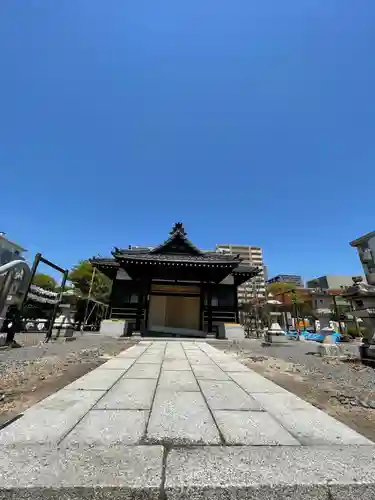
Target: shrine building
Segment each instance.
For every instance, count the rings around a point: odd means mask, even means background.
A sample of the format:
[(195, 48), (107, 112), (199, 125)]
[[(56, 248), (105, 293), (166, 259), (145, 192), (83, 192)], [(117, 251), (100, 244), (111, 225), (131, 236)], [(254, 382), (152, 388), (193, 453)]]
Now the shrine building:
[(150, 250), (138, 248), (120, 249), (115, 247), (110, 258), (91, 258), (91, 264), (112, 280), (112, 288), (108, 318), (125, 320), (132, 331), (139, 331), (144, 335), (160, 334), (197, 335), (216, 334), (220, 323), (238, 323), (237, 287), (258, 274), (260, 269), (241, 264), (240, 256), (216, 252), (201, 251), (188, 239), (182, 223), (176, 223), (173, 227), (169, 238), (158, 246)]

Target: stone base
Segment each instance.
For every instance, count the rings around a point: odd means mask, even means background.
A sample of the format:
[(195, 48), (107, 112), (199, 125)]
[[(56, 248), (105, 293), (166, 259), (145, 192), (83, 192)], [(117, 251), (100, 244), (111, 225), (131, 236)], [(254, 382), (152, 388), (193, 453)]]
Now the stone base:
[(100, 329), (99, 334), (103, 335), (104, 336), (114, 337), (116, 338), (124, 336), (124, 334), (126, 326), (126, 321), (124, 320), (103, 320), (100, 325)]
[(245, 337), (245, 331), (243, 326), (239, 324), (233, 323), (234, 324), (228, 323), (224, 323), (219, 325), (218, 336), (218, 338), (230, 340), (234, 340), (239, 341), (244, 339)]
[(321, 356), (330, 357), (338, 357), (343, 356), (344, 352), (343, 351), (342, 346), (341, 346), (337, 344), (327, 344), (321, 343), (323, 344), (317, 344), (317, 353), (321, 355)]
[(169, 335), (177, 337), (198, 337), (196, 338), (202, 337), (202, 338), (206, 337), (206, 333), (204, 331), (195, 329), (185, 328), (174, 327), (162, 326), (157, 326), (155, 325), (149, 330), (150, 334), (157, 334), (161, 335), (165, 334), (167, 336)]
[(283, 335), (277, 335), (273, 333), (269, 332), (268, 335), (268, 337), (271, 343), (274, 344), (288, 344), (289, 342), (289, 340), (287, 336)]
[(59, 337), (72, 338), (74, 334), (74, 330), (73, 328), (69, 326), (70, 327), (57, 328), (53, 328), (52, 333), (52, 337)]

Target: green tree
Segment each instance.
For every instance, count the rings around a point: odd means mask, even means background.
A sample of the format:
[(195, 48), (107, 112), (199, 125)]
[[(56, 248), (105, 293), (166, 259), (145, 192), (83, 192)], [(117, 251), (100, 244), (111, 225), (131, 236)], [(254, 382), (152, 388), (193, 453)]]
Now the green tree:
[(296, 285), (293, 283), (274, 282), (276, 283), (272, 283), (267, 286), (267, 292), (273, 294), (271, 295), (276, 296), (292, 292), (292, 291), (296, 290)]
[(313, 311), (311, 297), (304, 289), (298, 289), (294, 283), (279, 283), (275, 282), (268, 285), (267, 289), (268, 293), (271, 293), (275, 299), (283, 303), (285, 309), (294, 314), (298, 311), (298, 313), (304, 316), (313, 316)]
[(110, 279), (96, 269), (93, 279), (94, 268), (88, 260), (83, 260), (73, 267), (69, 274), (69, 279), (73, 284), (75, 289), (78, 290), (83, 297), (88, 297), (90, 290), (91, 282), (92, 284), (91, 293), (90, 297), (103, 302), (108, 302), (110, 295), (112, 283)]
[(47, 274), (41, 273), (36, 273), (33, 278), (33, 279), (32, 283), (37, 286), (46, 290), (53, 291), (55, 291), (57, 284), (56, 280), (51, 276)]

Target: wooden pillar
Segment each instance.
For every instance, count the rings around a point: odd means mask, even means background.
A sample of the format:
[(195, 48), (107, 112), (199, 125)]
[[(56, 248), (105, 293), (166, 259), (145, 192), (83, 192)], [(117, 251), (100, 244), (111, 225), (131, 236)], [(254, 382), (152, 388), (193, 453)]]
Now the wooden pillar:
[(149, 328), (148, 327), (148, 323), (149, 309), (150, 303), (149, 299), (151, 288), (151, 284), (152, 280), (150, 278), (147, 282), (146, 287), (146, 294), (144, 300), (144, 305), (145, 311), (144, 315), (145, 321), (145, 329)]
[(202, 332), (203, 331), (204, 325), (204, 306), (205, 290), (205, 286), (202, 282), (201, 284), (200, 291), (200, 313), (199, 328)]
[(148, 290), (148, 280), (142, 279), (139, 283), (138, 301), (138, 305), (136, 319), (136, 330), (141, 330), (141, 326), (143, 326), (142, 321), (142, 314), (145, 321), (146, 317), (146, 312), (145, 312)]
[(118, 281), (117, 280), (117, 274), (116, 272), (115, 276), (112, 281), (112, 285), (109, 300), (109, 305), (107, 313), (107, 319), (110, 319), (111, 317), (113, 302)]
[(141, 325), (141, 316), (143, 308), (142, 309), (143, 301), (143, 293), (141, 289), (139, 289), (138, 301), (138, 305), (136, 315), (136, 326), (135, 324), (136, 331), (140, 331)]
[(208, 285), (207, 290), (207, 311), (208, 329), (208, 333), (212, 333), (212, 289), (210, 285)]
[(238, 300), (237, 287), (238, 286), (234, 285), (233, 290), (234, 296), (235, 314), (236, 323), (239, 323), (239, 317), (238, 304)]

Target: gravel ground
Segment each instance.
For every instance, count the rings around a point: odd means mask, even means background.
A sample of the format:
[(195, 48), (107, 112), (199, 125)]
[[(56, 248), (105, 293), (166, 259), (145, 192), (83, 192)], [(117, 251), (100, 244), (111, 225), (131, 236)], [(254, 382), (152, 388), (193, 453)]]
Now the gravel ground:
[(68, 342), (62, 339), (44, 344), (44, 334), (17, 334), (16, 339), (23, 347), (16, 349), (0, 349), (0, 425), (19, 414), (32, 405), (68, 384), (103, 363), (110, 357), (117, 354), (134, 343), (131, 339), (113, 339), (90, 334), (78, 334), (76, 340)]
[(316, 345), (309, 342), (290, 342), (284, 345), (272, 345), (268, 347), (262, 347), (259, 340), (248, 339), (236, 345), (228, 346), (218, 344), (214, 346), (239, 356), (240, 360), (252, 369), (270, 379), (314, 405), (322, 409), (347, 425), (375, 441), (375, 369), (362, 365), (357, 359), (343, 360), (335, 358), (323, 358), (314, 354)]

